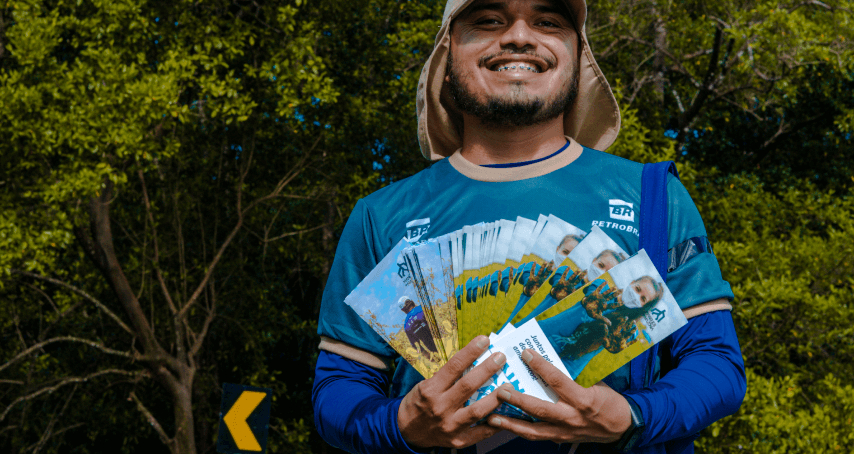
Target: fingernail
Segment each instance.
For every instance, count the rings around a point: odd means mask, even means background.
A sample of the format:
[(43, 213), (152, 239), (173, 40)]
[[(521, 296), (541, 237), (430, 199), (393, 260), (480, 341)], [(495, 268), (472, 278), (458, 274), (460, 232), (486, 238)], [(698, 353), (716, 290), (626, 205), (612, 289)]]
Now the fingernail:
[(501, 390), (500, 392), (499, 390), (499, 397), (500, 397), (505, 400), (509, 400), (511, 396), (511, 394), (509, 391), (505, 390)]
[(481, 336), (479, 340), (477, 342), (477, 346), (483, 349), (489, 346), (489, 339)]
[(502, 418), (495, 416), (496, 417), (492, 417), (489, 422), (491, 426), (500, 427), (503, 421)]
[(496, 364), (500, 366), (504, 364), (506, 361), (506, 356), (502, 353), (499, 352), (493, 356), (493, 359)]
[(530, 361), (533, 357), (533, 354), (527, 349), (522, 352), (521, 358), (526, 362)]

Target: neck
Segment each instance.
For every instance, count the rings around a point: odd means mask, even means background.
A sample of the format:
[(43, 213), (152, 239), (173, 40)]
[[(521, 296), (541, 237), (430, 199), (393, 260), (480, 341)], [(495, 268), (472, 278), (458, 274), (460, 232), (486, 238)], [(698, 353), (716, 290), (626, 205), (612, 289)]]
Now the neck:
[(528, 161), (545, 157), (555, 152), (566, 144), (562, 115), (542, 124), (520, 127), (505, 127), (497, 128), (484, 125), (476, 118), (464, 114), (462, 156), (471, 163), (479, 165), (500, 164)]

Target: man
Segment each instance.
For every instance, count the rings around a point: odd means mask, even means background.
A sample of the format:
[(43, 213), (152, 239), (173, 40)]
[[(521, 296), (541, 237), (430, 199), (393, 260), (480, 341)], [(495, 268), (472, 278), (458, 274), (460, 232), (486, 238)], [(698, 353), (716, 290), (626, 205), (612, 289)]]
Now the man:
[[(605, 232), (629, 254), (638, 251), (637, 220), (630, 208), (639, 206), (641, 165), (600, 152), (610, 146), (619, 131), (619, 108), (588, 46), (584, 30), (586, 6), (583, 0), (450, 0), (433, 51), (423, 68), (417, 94), (418, 135), (423, 155), (438, 162), (414, 176), (383, 189), (358, 202), (342, 234), (324, 296), (318, 330), (322, 337), (313, 393), (316, 425), (322, 436), (332, 444), (353, 452), (420, 452), (432, 448), (454, 448), (470, 452), (568, 452), (583, 453), (623, 451), (659, 453), (691, 452), (693, 439), (707, 425), (739, 408), (745, 389), (743, 365), (730, 313), (731, 288), (721, 277), (715, 256), (705, 251), (672, 263), (667, 283), (690, 322), (661, 344), (661, 361), (626, 365), (598, 385), (583, 389), (529, 349), (521, 356), (557, 393), (561, 400), (554, 405), (503, 387), (469, 407), (463, 405), (473, 392), (504, 365), (506, 358), (500, 352), (463, 374), (489, 344), (485, 336), (476, 337), (430, 379), (424, 380), (343, 303), (344, 298), (405, 233), (407, 223), (426, 224), (434, 237), (478, 222), (553, 214), (581, 228), (608, 225)], [(693, 240), (707, 241), (701, 218), (680, 181), (671, 177), (667, 186), (669, 248)], [(505, 401), (540, 419), (535, 423), (489, 414)], [(622, 208), (619, 223), (610, 217), (610, 204), (616, 200)], [(494, 436), (500, 431), (519, 436), (501, 445)], [(387, 375), (395, 362), (393, 378)]]

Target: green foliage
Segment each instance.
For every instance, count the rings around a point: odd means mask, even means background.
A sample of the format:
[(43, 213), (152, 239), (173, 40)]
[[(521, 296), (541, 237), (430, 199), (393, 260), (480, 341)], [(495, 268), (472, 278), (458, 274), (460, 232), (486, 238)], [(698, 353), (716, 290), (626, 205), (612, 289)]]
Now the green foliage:
[[(215, 441), (222, 381), (274, 387), (270, 447), (283, 453), (316, 451), (318, 441), (311, 429), (310, 388), (317, 343), (315, 318), (321, 291), (335, 248), (335, 239), (355, 201), (389, 181), (423, 168), (414, 134), (414, 89), (423, 56), (429, 51), (442, 6), (439, 2), (336, 1), (266, 5), (214, 2), (41, 1), (11, 1), (0, 7), (0, 135), (0, 306), (0, 367), (26, 348), (56, 336), (74, 336), (131, 356), (144, 353), (145, 340), (134, 321), (147, 325), (165, 352), (182, 362), (179, 349), (206, 334), (201, 350), (185, 363), (196, 371), (192, 386), (196, 450), (210, 452)], [(186, 451), (185, 447), (163, 442), (152, 420), (159, 422), (167, 438), (176, 434), (175, 399), (155, 376), (160, 366), (72, 343), (56, 342), (0, 372), (12, 390), (0, 396), (0, 411), (9, 430), (0, 431), (0, 450), (34, 448), (56, 453), (71, 444), (79, 451)], [(110, 235), (95, 236), (97, 200), (109, 202)], [(121, 275), (118, 279), (104, 267), (101, 239), (112, 243)], [(133, 376), (100, 375), (73, 386), (73, 381), (107, 369), (133, 372)], [(177, 329), (170, 308), (193, 304)], [(125, 279), (133, 294), (122, 299), (114, 286)], [(130, 392), (143, 402), (153, 419), (141, 415)], [(109, 408), (93, 418), (90, 408)], [(131, 336), (118, 325), (130, 326)]]
[[(854, 166), (850, 156), (850, 125), (854, 100), (851, 96), (854, 53), (854, 9), (850, 0), (815, 2), (754, 0), (746, 2), (694, 2), (599, 0), (589, 2), (588, 34), (603, 70), (610, 80), (620, 79), (624, 94), (624, 107), (636, 108), (645, 125), (654, 130), (660, 127), (676, 139), (677, 157), (730, 173), (752, 172), (773, 180), (788, 172), (802, 178), (817, 178), (823, 186), (846, 184)], [(823, 156), (823, 162), (815, 162), (814, 156)]]
[(854, 336), (854, 251), (850, 240), (854, 234), (854, 202), (849, 195), (819, 190), (813, 184), (793, 180), (778, 192), (772, 191), (756, 177), (738, 175), (709, 179), (698, 188), (697, 202), (714, 243), (715, 251), (725, 277), (731, 284), (736, 297), (733, 311), (748, 373), (748, 394), (745, 403), (737, 414), (714, 425), (698, 443), (703, 452), (720, 453), (741, 449), (760, 453), (833, 452), (851, 445), (852, 373), (854, 350), (850, 341)]
[[(215, 439), (222, 381), (271, 386), (285, 367), (299, 371), (287, 386), (276, 387), (279, 398), (292, 401), (274, 411), (273, 425), (287, 429), (270, 437), (281, 450), (308, 444), (307, 390), (316, 348), (312, 309), (317, 295), (291, 291), (308, 280), (306, 273), (319, 274), (324, 257), (319, 239), (292, 233), (324, 223), (329, 189), (339, 184), (323, 154), (323, 128), (314, 125), (317, 111), (333, 108), (339, 96), (325, 59), (316, 53), (323, 28), (307, 18), (304, 4), (235, 7), (229, 2), (109, 2), (96, 0), (67, 2), (15, 1), (4, 4), (0, 18), (0, 94), (4, 108), (0, 110), (0, 248), (0, 367), (28, 347), (57, 336), (74, 336), (131, 356), (140, 353), (142, 336), (128, 336), (105, 310), (136, 331), (141, 315), (167, 353), (206, 334), (208, 341), (189, 365), (196, 367), (193, 388), (198, 451), (209, 451)], [(158, 367), (76, 343), (56, 342), (2, 370), (2, 379), (0, 449), (59, 451), (72, 444), (81, 452), (167, 450), (128, 394), (134, 392), (170, 437), (176, 433), (173, 396), (152, 378)], [(134, 298), (122, 300), (113, 290), (114, 281), (99, 263), (101, 245), (87, 242), (88, 237), (110, 241)], [(112, 237), (94, 237), (93, 200), (107, 193)], [(188, 311), (183, 337), (175, 334), (169, 304), (187, 305), (198, 288), (201, 301)], [(273, 264), (255, 262), (275, 240), (293, 254)], [(351, 198), (366, 194), (365, 183), (348, 175), (343, 185)], [(291, 362), (269, 362), (270, 354), (287, 350)], [(128, 371), (130, 377), (113, 372), (92, 376), (106, 370)], [(289, 268), (304, 269), (303, 274), (288, 273)], [(93, 417), (89, 408), (106, 409)], [(29, 272), (55, 281), (30, 278)]]
[(650, 0), (639, 2), (607, 1), (589, 2), (588, 33), (598, 60), (617, 90), (623, 121), (620, 138), (609, 151), (642, 162), (677, 159), (683, 181), (697, 202), (721, 267), (735, 294), (733, 312), (748, 372), (748, 397), (738, 414), (714, 424), (696, 444), (699, 452), (840, 452), (851, 446), (851, 389), (854, 329), (854, 250), (851, 245), (854, 211), (850, 191), (852, 186), (851, 129), (854, 28), (851, 1), (819, 2), (676, 3)]
[[(664, 128), (650, 121), (642, 121), (638, 109), (625, 102), (620, 79), (616, 79), (612, 88), (621, 110), (621, 124), (620, 133), (614, 144), (608, 149), (609, 153), (637, 162), (648, 163), (670, 160), (677, 160), (674, 142), (666, 137)], [(682, 182), (691, 189), (691, 185), (696, 177), (697, 172), (694, 165), (688, 161), (681, 161), (676, 165)]]
[[(95, 200), (108, 194), (111, 239), (117, 261), (158, 344), (171, 356), (209, 324), (205, 342), (194, 357), (193, 404), (197, 453), (213, 450), (223, 381), (274, 388), (270, 452), (315, 452), (321, 449), (308, 408), (316, 349), (316, 314), (338, 234), (358, 198), (426, 167), (416, 142), (414, 94), (421, 66), (430, 51), (444, 5), (440, 1), (330, 0), (266, 4), (214, 1), (13, 0), (0, 5), (0, 303), (0, 366), (35, 343), (59, 336), (77, 336), (96, 344), (54, 342), (0, 371), (0, 413), (0, 451), (167, 452), (154, 426), (146, 422), (129, 394), (137, 395), (168, 435), (175, 434), (175, 400), (154, 376), (158, 367), (99, 349), (139, 353), (142, 340), (91, 243)], [(640, 162), (674, 159), (704, 218), (724, 274), (736, 294), (734, 315), (748, 370), (748, 396), (739, 413), (712, 426), (696, 445), (701, 452), (838, 452), (851, 445), (854, 269), (851, 132), (854, 128), (852, 1), (730, 3), (601, 0), (589, 2), (588, 32), (594, 52), (620, 101), (624, 128), (610, 152)], [(134, 374), (106, 374), (19, 401), (15, 399), (109, 368)], [(169, 304), (185, 305), (200, 291), (177, 334)], [(130, 335), (92, 300), (98, 301), (136, 334)]]
[(721, 423), (715, 424), (708, 435), (699, 439), (696, 444), (697, 452), (730, 452), (743, 451), (762, 454), (780, 454), (796, 452), (825, 453), (844, 452), (854, 444), (854, 433), (851, 429), (854, 410), (854, 387), (845, 384), (831, 374), (806, 387), (801, 380), (791, 376), (765, 378), (748, 369), (747, 378), (749, 385), (745, 400), (739, 413)]
[(620, 134), (614, 144), (609, 148), (608, 152), (637, 162), (648, 163), (675, 159), (676, 155), (673, 143), (664, 136), (664, 130), (656, 125), (651, 125), (642, 121), (639, 115), (638, 109), (625, 102), (624, 91), (620, 79), (615, 79), (613, 83), (612, 89), (620, 106), (621, 122)]

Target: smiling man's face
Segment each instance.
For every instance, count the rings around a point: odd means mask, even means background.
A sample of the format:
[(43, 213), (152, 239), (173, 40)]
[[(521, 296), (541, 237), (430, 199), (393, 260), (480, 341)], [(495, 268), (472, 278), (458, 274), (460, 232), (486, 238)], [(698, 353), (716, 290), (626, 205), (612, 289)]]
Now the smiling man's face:
[(463, 112), (479, 119), (487, 126), (526, 126), (542, 123), (561, 116), (569, 104), (573, 102), (577, 90), (578, 66), (578, 35), (561, 1), (537, 0), (477, 0), (458, 16), (452, 24), (448, 76), (449, 92), (457, 108)]

